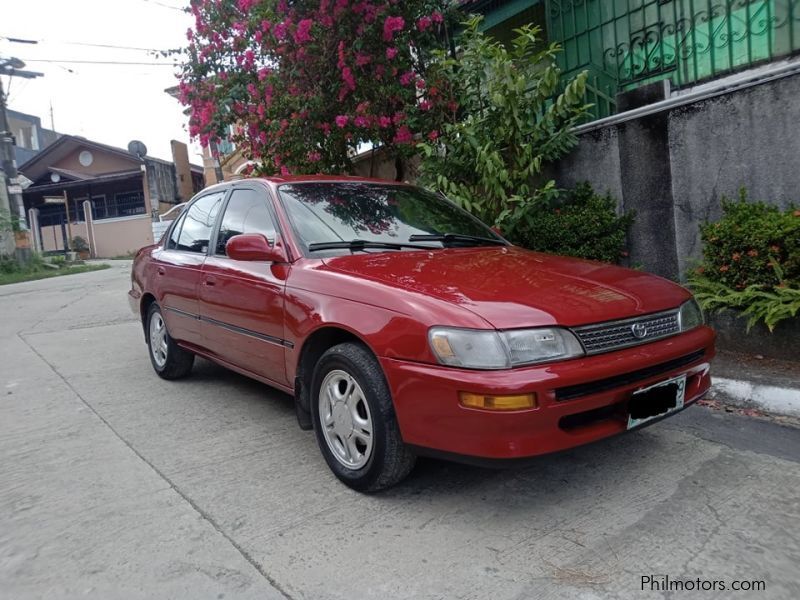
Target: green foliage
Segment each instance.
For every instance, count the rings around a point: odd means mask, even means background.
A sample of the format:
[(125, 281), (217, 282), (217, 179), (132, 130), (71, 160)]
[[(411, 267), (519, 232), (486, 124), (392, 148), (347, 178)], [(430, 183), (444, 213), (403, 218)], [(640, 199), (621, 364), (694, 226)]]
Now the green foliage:
[(701, 226), (704, 261), (688, 279), (701, 306), (708, 311), (717, 311), (728, 308), (741, 311), (749, 317), (748, 328), (761, 321), (771, 330), (782, 320), (796, 316), (800, 310), (800, 211), (792, 207), (784, 211), (762, 202), (749, 202), (746, 191), (742, 189), (737, 200), (722, 199), (723, 217), (717, 223), (707, 223)]
[[(65, 266), (62, 256), (58, 269), (44, 267), (42, 257), (35, 253), (27, 263), (21, 264), (14, 259), (0, 258), (0, 285), (3, 285), (64, 275), (82, 273), (110, 268), (107, 264), (92, 265)], [(52, 263), (59, 262), (52, 259)]]
[(758, 285), (751, 285), (741, 290), (735, 290), (720, 282), (714, 281), (706, 277), (694, 274), (690, 279), (690, 284), (698, 301), (705, 310), (712, 311), (717, 311), (725, 309), (732, 309), (741, 311), (748, 316), (748, 330), (759, 321), (763, 321), (771, 332), (780, 320), (797, 316), (800, 311), (800, 287), (778, 286), (770, 289), (766, 286)]
[(0, 230), (17, 232), (22, 230), (19, 216), (10, 212), (4, 209), (0, 211)]
[(633, 213), (618, 215), (616, 211), (617, 202), (612, 196), (596, 194), (588, 183), (581, 183), (572, 191), (558, 191), (551, 183), (542, 189), (537, 197), (529, 201), (516, 203), (513, 209), (505, 212), (499, 224), (505, 235), (515, 243), (529, 249), (614, 263), (627, 254), (625, 250), (627, 231), (634, 219)]
[(74, 236), (71, 241), (71, 246), (74, 251), (79, 252), (85, 252), (90, 250), (89, 246), (87, 241), (83, 237), (79, 236)]
[(700, 272), (713, 281), (723, 283), (732, 288), (740, 290), (752, 285), (776, 286), (783, 280), (790, 282), (800, 282), (800, 212), (792, 207), (784, 211), (762, 202), (749, 202), (746, 191), (742, 189), (736, 201), (723, 197), (722, 202), (723, 216), (718, 222), (701, 225), (704, 260)]
[(555, 61), (560, 46), (545, 42), (540, 28), (529, 25), (516, 30), (517, 36), (508, 48), (479, 31), (480, 17), (468, 21), (460, 40), (461, 47), (456, 60), (441, 52), (430, 68), (433, 77), (445, 83), (460, 109), (441, 124), (437, 136), (422, 146), (421, 182), (438, 190), (486, 222), (496, 224), (505, 220), (518, 205), (545, 202), (554, 193), (555, 185), (552, 181), (538, 184), (545, 164), (562, 156), (577, 143), (571, 128), (586, 114), (588, 107), (584, 102), (587, 73), (582, 73), (564, 86), (564, 91), (553, 99), (560, 86), (560, 71)]

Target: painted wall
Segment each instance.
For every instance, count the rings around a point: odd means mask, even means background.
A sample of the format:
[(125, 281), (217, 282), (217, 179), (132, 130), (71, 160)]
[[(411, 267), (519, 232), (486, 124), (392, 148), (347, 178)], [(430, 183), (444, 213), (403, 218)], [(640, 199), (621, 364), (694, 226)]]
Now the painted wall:
[(620, 209), (636, 210), (637, 216), (630, 235), (631, 263), (670, 278), (682, 279), (703, 254), (698, 226), (707, 220), (717, 220), (721, 215), (722, 196), (735, 197), (742, 186), (748, 190), (751, 199), (769, 202), (782, 207), (800, 203), (800, 169), (797, 162), (800, 150), (800, 74), (787, 77), (691, 104), (652, 116), (582, 134), (577, 149), (554, 167), (553, 174), (558, 184), (566, 188), (580, 181), (589, 181), (598, 192), (609, 192), (619, 200)]
[[(79, 147), (73, 152), (63, 158), (52, 165), (57, 168), (65, 169), (81, 173), (86, 173), (96, 175), (115, 172), (135, 170), (140, 168), (141, 163), (137, 160), (125, 158), (111, 153), (103, 152), (95, 148), (85, 148)], [(87, 167), (80, 164), (79, 158), (80, 152), (87, 150), (92, 153), (93, 159), (92, 164)]]
[[(148, 215), (139, 217), (100, 220), (94, 222), (95, 239), (98, 258), (110, 258), (132, 253), (142, 247), (153, 243), (152, 221)], [(54, 251), (63, 249), (62, 235), (60, 226), (41, 227), (44, 251)], [(81, 236), (88, 241), (88, 236), (85, 222), (71, 223), (72, 237)]]

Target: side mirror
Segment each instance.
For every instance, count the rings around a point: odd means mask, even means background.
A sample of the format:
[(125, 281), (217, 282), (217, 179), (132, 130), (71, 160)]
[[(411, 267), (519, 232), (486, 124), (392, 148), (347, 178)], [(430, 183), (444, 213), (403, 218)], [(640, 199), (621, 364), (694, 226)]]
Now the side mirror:
[(265, 236), (258, 234), (241, 234), (231, 237), (226, 244), (226, 252), (228, 257), (234, 260), (247, 261), (285, 262), (286, 258), (281, 248), (275, 246), (271, 246)]

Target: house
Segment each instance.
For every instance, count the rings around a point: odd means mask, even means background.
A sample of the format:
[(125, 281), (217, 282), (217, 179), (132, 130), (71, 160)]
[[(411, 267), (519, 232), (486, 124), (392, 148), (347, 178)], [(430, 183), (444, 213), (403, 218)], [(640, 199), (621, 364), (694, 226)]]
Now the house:
[(9, 127), (14, 137), (14, 156), (18, 165), (26, 162), (57, 140), (60, 134), (52, 130), (42, 127), (40, 117), (8, 109), (6, 111)]
[(33, 183), (24, 190), (23, 197), (28, 220), (38, 247), (44, 251), (59, 251), (64, 249), (66, 240), (78, 236), (87, 241), (96, 257), (110, 257), (129, 254), (153, 241), (153, 221), (157, 221), (158, 215), (187, 200), (204, 186), (202, 168), (189, 163), (186, 144), (172, 141), (173, 163), (148, 156), (143, 144), (132, 142), (130, 146), (134, 152), (70, 135), (64, 135), (19, 167), (20, 172)]

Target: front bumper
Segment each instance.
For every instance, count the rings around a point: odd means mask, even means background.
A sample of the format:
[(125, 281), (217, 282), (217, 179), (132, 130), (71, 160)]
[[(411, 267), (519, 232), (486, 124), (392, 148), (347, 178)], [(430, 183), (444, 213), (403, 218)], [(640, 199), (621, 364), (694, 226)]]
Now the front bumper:
[[(380, 359), (390, 387), (401, 432), (405, 443), (434, 452), (486, 459), (519, 459), (562, 450), (591, 442), (625, 431), (627, 427), (627, 404), (633, 391), (683, 373), (687, 375), (685, 406), (704, 396), (710, 386), (710, 361), (715, 354), (713, 329), (703, 326), (689, 332), (640, 346), (594, 356), (537, 366), (500, 371), (474, 371), (384, 358)], [(489, 394), (537, 393), (537, 408), (510, 412), (498, 412), (462, 407), (457, 399), (460, 391)]]

